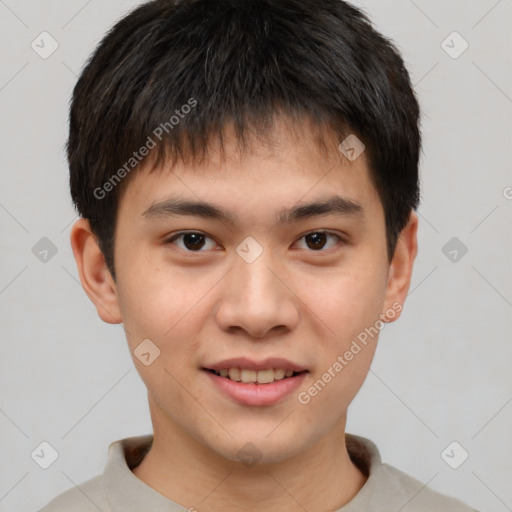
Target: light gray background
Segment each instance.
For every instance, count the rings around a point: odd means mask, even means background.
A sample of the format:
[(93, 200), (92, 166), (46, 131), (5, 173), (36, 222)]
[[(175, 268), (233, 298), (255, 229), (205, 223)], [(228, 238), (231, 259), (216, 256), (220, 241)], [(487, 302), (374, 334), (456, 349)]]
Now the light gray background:
[[(511, 221), (512, 200), (511, 147), (512, 79), (511, 24), (512, 0), (392, 0), (359, 1), (379, 29), (397, 43), (407, 63), (423, 109), (424, 150), (421, 165), (423, 197), (420, 209), (419, 250), (410, 293), (401, 320), (384, 328), (372, 370), (349, 412), (348, 431), (369, 437), (379, 445), (383, 459), (442, 492), (456, 496), (484, 512), (512, 511), (512, 350)], [(1, 436), (0, 511), (28, 512), (38, 509), (57, 494), (103, 471), (110, 441), (151, 432), (145, 389), (128, 354), (122, 327), (102, 323), (80, 285), (69, 241), (70, 225), (76, 217), (69, 198), (67, 170), (63, 147), (67, 134), (68, 100), (81, 66), (107, 29), (137, 2), (107, 0), (71, 1), (0, 0), (1, 56), (0, 79), (1, 132), (0, 245), (0, 309), (2, 333), (0, 367), (0, 430)], [(60, 456), (47, 470), (41, 469), (30, 456), (42, 441), (50, 442)], [(30, 46), (42, 31), (48, 31), (60, 46), (48, 59), (42, 59)], [(454, 440), (470, 454), (458, 469), (450, 468), (440, 454)], [(469, 43), (469, 48), (455, 60), (440, 45), (455, 30)], [(48, 237), (59, 250), (45, 264), (30, 250), (43, 237)], [(468, 248), (468, 253), (454, 263), (441, 250), (454, 235)], [(460, 42), (447, 40), (457, 51)]]

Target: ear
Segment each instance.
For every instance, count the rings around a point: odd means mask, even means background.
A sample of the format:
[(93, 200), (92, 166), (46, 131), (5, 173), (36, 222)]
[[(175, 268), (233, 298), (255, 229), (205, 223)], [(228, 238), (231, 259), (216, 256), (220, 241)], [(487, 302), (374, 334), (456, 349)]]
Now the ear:
[(104, 256), (97, 242), (97, 238), (92, 231), (88, 219), (81, 218), (72, 225), (70, 240), (77, 266), (81, 283), (87, 295), (94, 304), (101, 319), (106, 323), (117, 324), (122, 322), (115, 283), (107, 267)]
[[(412, 210), (407, 224), (399, 235), (394, 254), (388, 272), (388, 279), (383, 313), (381, 318), (385, 322), (392, 322), (398, 319), (402, 310), (410, 285), (414, 261), (416, 257), (418, 248), (417, 239), (418, 215)], [(389, 312), (388, 316), (385, 312)]]

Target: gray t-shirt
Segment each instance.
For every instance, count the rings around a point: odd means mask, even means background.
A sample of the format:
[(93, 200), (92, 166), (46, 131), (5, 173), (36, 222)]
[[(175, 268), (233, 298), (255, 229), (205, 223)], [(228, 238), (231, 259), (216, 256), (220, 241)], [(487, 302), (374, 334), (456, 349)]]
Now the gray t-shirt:
[[(131, 470), (139, 464), (151, 447), (153, 435), (146, 435), (119, 440), (110, 444), (108, 451), (108, 459), (103, 473), (59, 495), (38, 512), (187, 512), (189, 509), (168, 499), (136, 477)], [(389, 465), (383, 464), (376, 446), (370, 440), (346, 433), (347, 450), (352, 460), (369, 478), (355, 497), (349, 503), (333, 512), (478, 512), (455, 499), (433, 491), (417, 480)]]

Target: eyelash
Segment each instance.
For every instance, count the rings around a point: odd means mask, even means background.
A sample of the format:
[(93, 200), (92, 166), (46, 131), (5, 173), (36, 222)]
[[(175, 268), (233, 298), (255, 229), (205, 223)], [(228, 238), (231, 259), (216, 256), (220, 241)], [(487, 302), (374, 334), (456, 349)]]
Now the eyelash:
[[(318, 253), (323, 252), (327, 252), (332, 249), (336, 248), (338, 244), (346, 242), (340, 236), (332, 232), (320, 230), (309, 232), (301, 236), (298, 240), (301, 240), (309, 235), (316, 234), (323, 234), (337, 238), (338, 242), (335, 246), (328, 249), (308, 250), (308, 252)], [(176, 240), (188, 234), (193, 234), (202, 235), (209, 239), (214, 240), (213, 238), (200, 231), (187, 231), (185, 232), (180, 232), (174, 235), (170, 238), (165, 241), (165, 244), (172, 244)], [(178, 248), (185, 252), (192, 253), (196, 253), (207, 252), (204, 250), (193, 251), (186, 249)]]

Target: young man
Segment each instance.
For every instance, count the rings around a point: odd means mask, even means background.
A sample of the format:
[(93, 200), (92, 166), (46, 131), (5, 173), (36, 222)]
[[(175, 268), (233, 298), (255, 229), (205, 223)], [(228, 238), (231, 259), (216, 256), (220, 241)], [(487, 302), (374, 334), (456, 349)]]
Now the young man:
[(71, 242), (83, 287), (106, 323), (123, 323), (134, 363), (147, 388), (154, 434), (112, 442), (104, 474), (62, 494), (42, 511), (148, 512), (171, 511), (460, 512), (472, 510), (459, 501), (437, 493), (382, 461), (373, 442), (345, 432), (347, 409), (368, 374), (381, 326), (399, 318), (408, 290), (417, 249), (418, 161), (420, 147), (419, 108), (402, 60), (394, 46), (377, 32), (359, 10), (340, 0), (158, 0), (144, 4), (120, 21), (105, 37), (81, 75), (73, 95), (68, 146), (72, 198), (82, 218), (73, 225)]

